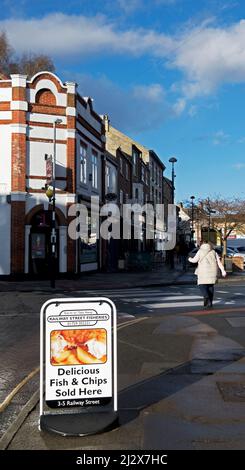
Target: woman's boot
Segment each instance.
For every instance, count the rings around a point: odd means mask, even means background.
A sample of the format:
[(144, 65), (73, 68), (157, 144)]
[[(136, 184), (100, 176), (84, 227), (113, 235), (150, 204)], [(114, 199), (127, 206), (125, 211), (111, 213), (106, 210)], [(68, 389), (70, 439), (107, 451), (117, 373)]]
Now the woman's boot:
[(204, 307), (207, 307), (209, 302), (209, 298), (208, 297), (204, 297)]

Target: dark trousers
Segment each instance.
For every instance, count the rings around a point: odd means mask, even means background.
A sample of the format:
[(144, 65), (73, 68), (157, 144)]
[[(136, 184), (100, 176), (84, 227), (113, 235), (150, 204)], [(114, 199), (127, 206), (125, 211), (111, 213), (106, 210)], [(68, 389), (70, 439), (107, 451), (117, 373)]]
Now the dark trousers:
[(209, 299), (210, 302), (212, 303), (214, 295), (214, 284), (200, 284), (199, 286), (201, 293), (205, 299), (206, 298)]

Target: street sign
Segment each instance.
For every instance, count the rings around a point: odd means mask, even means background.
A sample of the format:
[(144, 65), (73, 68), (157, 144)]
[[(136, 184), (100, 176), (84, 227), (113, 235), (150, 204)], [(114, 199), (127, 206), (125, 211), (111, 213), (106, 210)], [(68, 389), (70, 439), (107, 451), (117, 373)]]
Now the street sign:
[(48, 185), (52, 182), (53, 178), (53, 164), (51, 156), (46, 159), (46, 182)]
[(74, 298), (62, 299), (48, 300), (41, 309), (40, 374), (40, 429), (51, 431), (65, 435), (85, 435), (100, 432), (117, 419), (117, 376), (116, 353), (116, 310), (113, 302), (106, 298)]

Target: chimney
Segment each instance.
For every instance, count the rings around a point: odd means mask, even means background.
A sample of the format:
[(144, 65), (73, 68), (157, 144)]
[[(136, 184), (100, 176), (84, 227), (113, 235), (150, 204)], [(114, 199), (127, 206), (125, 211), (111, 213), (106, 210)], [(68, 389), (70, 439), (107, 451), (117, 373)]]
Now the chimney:
[(106, 113), (103, 117), (104, 121), (105, 131), (108, 132), (109, 132), (110, 129), (109, 128), (110, 121), (108, 116)]

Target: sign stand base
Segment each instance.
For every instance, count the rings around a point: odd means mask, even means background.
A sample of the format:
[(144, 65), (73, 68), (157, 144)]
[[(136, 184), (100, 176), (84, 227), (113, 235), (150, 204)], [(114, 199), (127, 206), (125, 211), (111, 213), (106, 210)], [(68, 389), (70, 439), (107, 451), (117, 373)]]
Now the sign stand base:
[(40, 416), (40, 430), (55, 433), (64, 436), (83, 436), (97, 434), (113, 427), (118, 421), (118, 413), (114, 411), (108, 412), (103, 412), (87, 412), (72, 414), (44, 414)]

